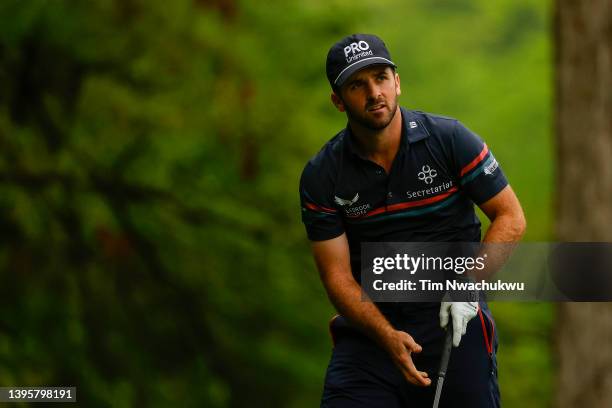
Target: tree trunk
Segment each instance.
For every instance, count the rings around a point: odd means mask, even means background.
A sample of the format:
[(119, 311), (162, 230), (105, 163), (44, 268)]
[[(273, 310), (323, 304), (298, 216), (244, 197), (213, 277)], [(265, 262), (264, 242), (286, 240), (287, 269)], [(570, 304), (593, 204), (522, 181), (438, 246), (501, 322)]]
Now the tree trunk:
[[(555, 6), (556, 122), (557, 150), (557, 238), (561, 241), (612, 241), (612, 105), (611, 101), (612, 77), (612, 29), (610, 21), (610, 0), (592, 0), (588, 1), (557, 0)], [(612, 403), (612, 303), (565, 303), (558, 306), (556, 339), (559, 367), (557, 387), (557, 404), (558, 408), (591, 407), (610, 407)]]

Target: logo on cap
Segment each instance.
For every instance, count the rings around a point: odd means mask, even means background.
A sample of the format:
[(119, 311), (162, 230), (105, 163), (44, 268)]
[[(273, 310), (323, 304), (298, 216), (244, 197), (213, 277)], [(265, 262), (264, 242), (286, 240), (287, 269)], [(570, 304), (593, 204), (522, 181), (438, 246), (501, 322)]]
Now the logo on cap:
[[(353, 42), (344, 48), (344, 52), (346, 60), (349, 63), (357, 59), (365, 56), (369, 56), (373, 55), (373, 53), (369, 45), (366, 41), (361, 40), (357, 42)], [(349, 53), (353, 54), (349, 58)]]
[(333, 45), (328, 52), (326, 64), (326, 73), (329, 81), (332, 87), (341, 86), (353, 73), (370, 65), (377, 64), (389, 65), (395, 67), (383, 41), (375, 35), (367, 34), (353, 34), (342, 39)]

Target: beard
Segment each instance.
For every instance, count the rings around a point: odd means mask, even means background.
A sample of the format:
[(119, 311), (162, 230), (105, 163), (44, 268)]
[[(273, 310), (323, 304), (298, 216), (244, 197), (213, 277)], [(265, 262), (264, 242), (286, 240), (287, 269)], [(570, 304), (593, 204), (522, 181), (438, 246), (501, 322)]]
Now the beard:
[[(395, 97), (394, 100), (390, 102), (386, 101), (376, 101), (367, 104), (363, 110), (356, 107), (350, 106), (345, 102), (345, 111), (349, 120), (354, 122), (369, 130), (379, 131), (387, 127), (393, 119), (397, 111), (397, 100)], [(382, 110), (382, 112), (370, 112), (368, 108), (381, 104), (381, 103), (385, 105)]]

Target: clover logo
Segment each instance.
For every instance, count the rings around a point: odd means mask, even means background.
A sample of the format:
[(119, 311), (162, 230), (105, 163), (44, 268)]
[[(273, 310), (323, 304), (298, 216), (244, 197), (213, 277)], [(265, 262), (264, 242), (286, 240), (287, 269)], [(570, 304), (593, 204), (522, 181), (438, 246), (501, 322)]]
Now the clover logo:
[(437, 176), (437, 172), (435, 169), (431, 169), (429, 165), (424, 165), (421, 170), (418, 174), (418, 179), (425, 182), (426, 184), (430, 184), (433, 183), (433, 179)]

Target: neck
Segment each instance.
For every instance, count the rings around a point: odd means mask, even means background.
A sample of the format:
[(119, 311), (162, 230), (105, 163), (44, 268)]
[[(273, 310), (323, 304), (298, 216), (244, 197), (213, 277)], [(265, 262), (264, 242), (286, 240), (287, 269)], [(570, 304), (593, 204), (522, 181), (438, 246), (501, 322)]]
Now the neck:
[(375, 162), (383, 167), (388, 173), (399, 148), (401, 140), (402, 126), (402, 116), (398, 105), (395, 115), (389, 124), (384, 129), (376, 130), (369, 129), (357, 123), (350, 123), (352, 133), (355, 137), (355, 141), (360, 152), (363, 156)]

